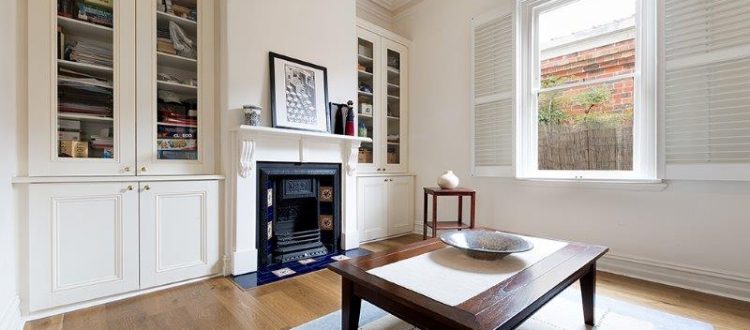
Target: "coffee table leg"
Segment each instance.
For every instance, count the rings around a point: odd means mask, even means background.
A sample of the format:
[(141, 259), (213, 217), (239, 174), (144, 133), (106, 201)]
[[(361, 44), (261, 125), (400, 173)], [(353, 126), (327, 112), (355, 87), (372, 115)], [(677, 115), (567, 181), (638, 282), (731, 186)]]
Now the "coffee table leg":
[(592, 263), (588, 272), (580, 279), (581, 295), (582, 293), (583, 311), (585, 324), (593, 326), (594, 324), (595, 293), (596, 279), (596, 264)]
[(358, 329), (361, 305), (361, 298), (354, 295), (353, 282), (342, 276), (342, 329)]

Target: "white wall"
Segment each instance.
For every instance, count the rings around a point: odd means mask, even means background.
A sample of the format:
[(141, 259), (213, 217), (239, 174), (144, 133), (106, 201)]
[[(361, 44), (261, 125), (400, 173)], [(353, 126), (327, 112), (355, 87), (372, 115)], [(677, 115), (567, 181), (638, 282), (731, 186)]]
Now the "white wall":
[[(614, 190), (554, 186), (487, 178), (471, 178), (470, 173), (470, 18), (495, 7), (511, 8), (512, 1), (473, 0), (469, 1), (426, 0), (408, 15), (395, 22), (395, 31), (414, 41), (410, 50), (410, 167), (418, 175), (417, 186), (434, 186), (436, 177), (445, 169), (452, 169), (463, 180), (463, 184), (478, 189), (478, 220), (482, 225), (519, 232), (601, 244), (611, 247), (610, 256), (620, 256), (601, 263), (612, 269), (632, 275), (750, 300), (750, 238), (750, 182), (671, 182), (666, 190), (658, 192)], [(453, 215), (452, 208), (442, 207), (441, 213)]]
[(355, 3), (351, 1), (323, 0), (309, 1), (281, 0), (273, 1), (255, 0), (225, 0), (221, 9), (226, 25), (219, 24), (225, 31), (221, 60), (225, 77), (221, 87), (222, 97), (225, 101), (220, 112), (225, 122), (224, 130), (234, 127), (242, 122), (241, 108), (243, 104), (260, 104), (263, 108), (264, 126), (271, 126), (271, 110), (269, 92), (269, 73), (268, 52), (271, 51), (326, 67), (328, 72), (328, 88), (330, 101), (339, 103), (356, 99), (356, 26)]
[(22, 34), (25, 33), (25, 6), (23, 1), (18, 0), (4, 1), (0, 21), (0, 141), (2, 141), (2, 161), (0, 161), (0, 329), (12, 329), (20, 327), (20, 316), (18, 306), (18, 286), (17, 279), (18, 275), (18, 227), (15, 219), (14, 196), (11, 180), (16, 174), (18, 145), (17, 141), (17, 120), (19, 113), (19, 109), (25, 102), (25, 96), (23, 63), (25, 62), (25, 39)]
[[(227, 177), (236, 176), (230, 154), (239, 150), (229, 150), (229, 131), (243, 123), (241, 108), (243, 104), (257, 104), (263, 107), (263, 126), (271, 126), (271, 115), (268, 53), (271, 51), (322, 66), (327, 68), (329, 101), (339, 103), (355, 100), (357, 83), (356, 68), (356, 10), (354, 1), (328, 0), (305, 1), (293, 0), (222, 0), (219, 22), (221, 50), (219, 60), (221, 64), (220, 103), (219, 107), (223, 170)], [(240, 187), (238, 199), (250, 198), (249, 187)], [(227, 236), (234, 236), (232, 214), (228, 215)], [(238, 252), (255, 247), (243, 246), (241, 241), (236, 247)], [(227, 196), (232, 196), (233, 187), (230, 179), (227, 189)], [(236, 252), (234, 244), (230, 241), (227, 247), (229, 253)], [(236, 209), (227, 204), (228, 213)]]

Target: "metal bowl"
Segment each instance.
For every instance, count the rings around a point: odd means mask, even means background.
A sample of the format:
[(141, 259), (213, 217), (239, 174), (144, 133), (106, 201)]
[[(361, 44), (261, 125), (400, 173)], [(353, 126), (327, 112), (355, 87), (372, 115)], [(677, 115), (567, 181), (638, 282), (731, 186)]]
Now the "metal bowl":
[(490, 260), (500, 259), (510, 254), (528, 251), (533, 248), (533, 244), (518, 236), (495, 231), (479, 230), (460, 230), (462, 231), (447, 232), (440, 235), (440, 239), (446, 244), (454, 247), (464, 252), (469, 256), (477, 259)]

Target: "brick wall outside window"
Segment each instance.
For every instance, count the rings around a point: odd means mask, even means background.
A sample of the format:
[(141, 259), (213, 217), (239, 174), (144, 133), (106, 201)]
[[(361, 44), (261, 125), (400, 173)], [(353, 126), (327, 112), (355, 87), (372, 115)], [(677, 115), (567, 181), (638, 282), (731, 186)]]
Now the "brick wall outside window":
[[(634, 72), (635, 60), (635, 39), (628, 39), (606, 45), (551, 58), (541, 61), (541, 68), (542, 78), (556, 77), (565, 79), (565, 81), (572, 82), (586, 81), (610, 77)], [(611, 98), (603, 111), (610, 111), (619, 112), (633, 108), (633, 80), (631, 78), (601, 85), (611, 90)], [(583, 87), (567, 90), (563, 93), (569, 96), (577, 94), (591, 87)], [(571, 114), (577, 114), (582, 113), (584, 109), (576, 106), (571, 106), (565, 111)]]

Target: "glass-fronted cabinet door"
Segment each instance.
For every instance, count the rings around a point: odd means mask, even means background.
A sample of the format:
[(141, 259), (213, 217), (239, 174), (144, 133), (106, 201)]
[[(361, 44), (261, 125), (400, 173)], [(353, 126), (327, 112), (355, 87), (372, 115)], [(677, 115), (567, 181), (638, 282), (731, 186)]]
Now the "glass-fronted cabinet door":
[(385, 93), (383, 94), (384, 112), (383, 116), (385, 124), (383, 134), (385, 145), (383, 152), (384, 156), (383, 161), (386, 172), (406, 172), (407, 142), (405, 134), (407, 127), (407, 69), (407, 48), (402, 44), (383, 38), (382, 56), (385, 62), (384, 73), (385, 80), (383, 86)]
[(209, 174), (213, 171), (212, 137), (213, 133), (213, 102), (212, 98), (213, 84), (212, 74), (213, 62), (213, 0), (173, 0), (169, 1), (149, 0), (138, 2), (138, 17), (137, 32), (139, 44), (138, 53), (138, 175)]
[(118, 0), (52, 0), (29, 2), (29, 11), (37, 14), (29, 17), (29, 175), (34, 176), (77, 175), (135, 175), (135, 139), (131, 132), (135, 130), (134, 100), (135, 96), (134, 24), (135, 2)]
[(371, 138), (374, 142), (363, 142), (360, 147), (358, 159), (359, 163), (358, 171), (366, 172), (380, 172), (384, 170), (380, 154), (382, 141), (378, 138), (381, 128), (382, 101), (380, 97), (381, 93), (382, 68), (380, 48), (380, 37), (372, 32), (362, 29), (358, 29), (357, 55), (358, 61), (357, 70), (358, 80), (357, 93), (358, 105), (357, 127), (358, 136)]

